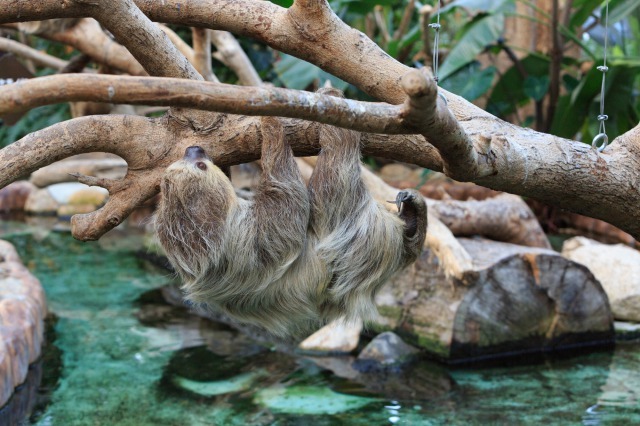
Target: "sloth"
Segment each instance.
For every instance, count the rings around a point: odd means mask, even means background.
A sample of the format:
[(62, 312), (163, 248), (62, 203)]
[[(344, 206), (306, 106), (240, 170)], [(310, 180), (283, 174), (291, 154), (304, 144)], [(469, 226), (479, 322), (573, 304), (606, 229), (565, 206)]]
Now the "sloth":
[(229, 179), (199, 146), (188, 147), (183, 158), (170, 165), (164, 174), (161, 185), (162, 198), (155, 219), (157, 234), (170, 262), (181, 279), (186, 298), (195, 304), (221, 311), (237, 321), (258, 326), (281, 338), (303, 337), (327, 322), (338, 318), (372, 320), (378, 315), (373, 299), (380, 288), (391, 275), (414, 261), (421, 252), (426, 233), (427, 209), (423, 197), (413, 190), (401, 191), (395, 199), (400, 214), (392, 213), (372, 198), (360, 175), (360, 133), (323, 124), (320, 133), (321, 151), (308, 186), (303, 181), (279, 119), (265, 116), (262, 120), (262, 177), (251, 200), (238, 197)]

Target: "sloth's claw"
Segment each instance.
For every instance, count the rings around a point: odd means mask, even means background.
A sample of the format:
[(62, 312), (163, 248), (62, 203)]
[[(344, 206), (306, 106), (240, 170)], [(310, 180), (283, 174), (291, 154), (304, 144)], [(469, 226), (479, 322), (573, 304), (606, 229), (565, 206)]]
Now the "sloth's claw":
[(415, 197), (414, 196), (411, 192), (407, 191), (401, 191), (397, 194), (396, 198), (395, 203), (399, 212), (401, 212), (402, 207), (403, 203), (409, 202), (413, 201)]

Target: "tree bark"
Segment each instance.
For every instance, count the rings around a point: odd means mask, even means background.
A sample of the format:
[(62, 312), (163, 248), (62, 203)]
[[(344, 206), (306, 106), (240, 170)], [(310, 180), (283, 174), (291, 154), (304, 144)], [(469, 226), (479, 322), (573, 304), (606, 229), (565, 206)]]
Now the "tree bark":
[[(471, 259), (471, 266), (461, 267), (464, 284), (447, 275), (447, 268), (432, 251), (426, 250), (414, 265), (401, 274), (396, 275), (381, 291), (376, 300), (381, 318), (375, 330), (392, 330), (425, 349), (433, 355), (450, 362), (462, 362), (474, 359), (521, 353), (539, 352), (580, 345), (609, 344), (614, 341), (613, 320), (607, 297), (600, 284), (586, 267), (563, 258), (553, 251), (485, 240), (471, 240), (462, 238), (457, 240)], [(448, 259), (448, 265), (454, 264), (456, 260)]]
[[(503, 122), (456, 96), (436, 87), (432, 79), (395, 61), (364, 35), (343, 23), (328, 7), (327, 2), (316, 0), (298, 0), (288, 10), (268, 2), (238, 0), (230, 3), (211, 0), (167, 0), (160, 3), (143, 0), (93, 1), (78, 0), (62, 3), (52, 0), (29, 2), (25, 0), (4, 0), (0, 15), (0, 23), (42, 19), (92, 17), (113, 34), (117, 41), (127, 48), (150, 75), (198, 80), (201, 76), (151, 20), (226, 31), (253, 38), (281, 51), (300, 57), (355, 85), (379, 100), (395, 105), (401, 110), (402, 130), (392, 126), (383, 133), (410, 133), (414, 136), (391, 137), (378, 134), (367, 136), (365, 150), (403, 161), (416, 162), (460, 180), (471, 181), (494, 189), (535, 198), (579, 213), (608, 220), (636, 237), (640, 235), (640, 178), (637, 171), (640, 165), (640, 127), (621, 136), (601, 155), (584, 144), (525, 129)], [(167, 139), (156, 139), (153, 144), (176, 160), (187, 143), (218, 137), (218, 144), (207, 143), (218, 162), (230, 164), (240, 160), (258, 158), (259, 144), (254, 120), (185, 108), (202, 108), (200, 101), (180, 103), (170, 110), (162, 131)], [(143, 155), (149, 141), (134, 137), (141, 145), (134, 150), (143, 153), (141, 158), (130, 158), (143, 168), (136, 169), (146, 188), (154, 188), (161, 170), (169, 161), (153, 164)], [(3, 164), (27, 170), (34, 167), (34, 158), (12, 149), (0, 154)], [(305, 146), (298, 145), (297, 155), (307, 155), (317, 150), (316, 141), (304, 132), (315, 127), (303, 124), (287, 135), (312, 144)], [(307, 111), (298, 115), (293, 111), (305, 101), (292, 100), (288, 108), (281, 103), (278, 114), (316, 120)], [(48, 130), (53, 134), (60, 134), (60, 129), (72, 125), (83, 135), (94, 133), (94, 128), (68, 123)], [(76, 232), (76, 236), (97, 238), (110, 227), (98, 220), (95, 233)], [(38, 150), (36, 164), (48, 164), (58, 155)], [(345, 120), (333, 124), (361, 129), (359, 120)], [(171, 131), (176, 127), (189, 128), (178, 137)], [(125, 215), (136, 206), (129, 205), (118, 210)], [(361, 104), (353, 104), (350, 113), (357, 114)], [(401, 151), (389, 148), (401, 142), (405, 146)], [(389, 104), (391, 113), (386, 120), (399, 118)], [(228, 146), (229, 138), (243, 142)], [(140, 197), (133, 197), (129, 204), (141, 202)], [(0, 93), (16, 89), (2, 86)], [(21, 146), (34, 139), (28, 135)], [(446, 104), (437, 94), (447, 96)], [(26, 89), (19, 95), (28, 98)], [(41, 133), (50, 143), (51, 137)]]

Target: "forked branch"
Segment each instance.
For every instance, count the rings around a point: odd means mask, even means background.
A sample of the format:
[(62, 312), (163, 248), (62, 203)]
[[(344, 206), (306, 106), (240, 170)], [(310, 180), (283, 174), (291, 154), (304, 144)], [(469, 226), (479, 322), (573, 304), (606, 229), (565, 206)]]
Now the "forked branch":
[[(165, 0), (161, 2), (121, 0), (43, 0), (36, 2), (24, 0), (0, 0), (0, 23), (67, 17), (93, 16), (124, 45), (151, 75), (197, 80), (202, 78), (152, 21), (156, 21), (226, 31), (253, 38), (281, 51), (311, 62), (358, 87), (374, 97), (402, 109), (402, 127), (425, 136), (394, 136), (366, 135), (365, 152), (385, 153), (389, 157), (444, 169), (451, 176), (476, 182), (490, 188), (532, 197), (577, 212), (606, 220), (640, 237), (640, 136), (637, 128), (620, 137), (601, 155), (584, 144), (525, 129), (503, 122), (462, 99), (441, 89), (448, 103), (438, 101), (436, 88), (432, 81), (391, 58), (362, 33), (347, 26), (329, 8), (325, 0), (297, 0), (289, 10), (269, 2), (248, 0), (225, 2), (210, 0)], [(191, 134), (181, 134), (179, 145), (214, 135), (218, 138), (214, 150), (217, 156), (239, 159), (256, 158), (258, 136), (253, 126), (258, 127), (254, 119), (173, 108), (167, 123), (190, 130)], [(305, 147), (297, 146), (297, 153), (314, 151), (315, 124), (296, 124), (290, 134), (309, 144)], [(407, 146), (397, 152), (391, 149), (399, 139)], [(351, 114), (358, 114), (358, 104), (351, 104)], [(291, 112), (292, 103), (283, 110)], [(347, 112), (341, 119), (346, 123)], [(199, 98), (202, 105), (208, 102)]]

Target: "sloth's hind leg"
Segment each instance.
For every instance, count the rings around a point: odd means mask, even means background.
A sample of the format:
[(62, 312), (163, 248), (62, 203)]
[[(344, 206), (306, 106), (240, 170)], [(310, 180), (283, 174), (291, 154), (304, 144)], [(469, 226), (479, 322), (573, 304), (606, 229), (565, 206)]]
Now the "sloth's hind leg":
[[(311, 206), (311, 229), (320, 240), (341, 226), (345, 226), (348, 221), (357, 219), (358, 213), (371, 199), (369, 194), (361, 178), (360, 167), (360, 133), (353, 131), (324, 124), (321, 128), (319, 138), (321, 147), (321, 151), (309, 183), (309, 190)], [(320, 89), (320, 93), (337, 96), (342, 94), (335, 89)]]

